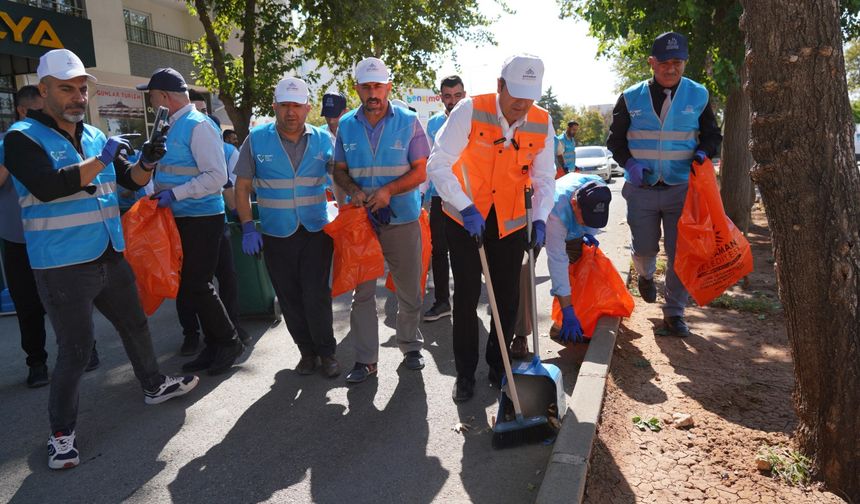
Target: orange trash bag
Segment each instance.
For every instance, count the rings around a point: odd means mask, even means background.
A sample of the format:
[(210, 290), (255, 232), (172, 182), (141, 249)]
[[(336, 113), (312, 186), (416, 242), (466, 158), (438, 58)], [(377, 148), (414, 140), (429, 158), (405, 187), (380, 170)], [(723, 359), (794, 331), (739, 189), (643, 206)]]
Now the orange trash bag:
[(142, 197), (122, 217), (123, 232), (126, 245), (125, 256), (135, 275), (140, 301), (145, 313), (149, 316), (155, 312), (165, 298), (175, 298), (178, 292), (183, 254), (180, 236), (170, 208), (157, 208), (157, 201)]
[[(602, 316), (629, 317), (633, 310), (634, 302), (621, 277), (612, 263), (597, 246), (583, 244), (581, 258), (569, 266), (569, 276), (574, 310), (582, 326), (584, 337), (591, 339), (598, 321)], [(559, 328), (562, 324), (561, 308), (557, 298), (553, 298), (552, 319)]]
[(747, 240), (726, 215), (720, 196), (712, 162), (708, 159), (702, 164), (694, 163), (690, 174), (689, 185), (684, 206), (678, 224), (678, 234), (674, 264), (676, 274), (698, 304), (703, 307), (753, 270), (753, 260), (750, 246)]
[(340, 209), (336, 219), (325, 226), (322, 231), (332, 237), (334, 244), (332, 279), (332, 297), (336, 297), (344, 293), (355, 289), (359, 284), (382, 276), (384, 272), (384, 262), (381, 246), (364, 208), (348, 205)]
[[(432, 248), (430, 227), (429, 220), (429, 215), (426, 209), (422, 209), (419, 218), (420, 231), (422, 243), (422, 258), (421, 285), (422, 298), (426, 287), (427, 274), (429, 269), (432, 255)], [(389, 272), (386, 279), (385, 287), (396, 293), (396, 289), (391, 272)]]

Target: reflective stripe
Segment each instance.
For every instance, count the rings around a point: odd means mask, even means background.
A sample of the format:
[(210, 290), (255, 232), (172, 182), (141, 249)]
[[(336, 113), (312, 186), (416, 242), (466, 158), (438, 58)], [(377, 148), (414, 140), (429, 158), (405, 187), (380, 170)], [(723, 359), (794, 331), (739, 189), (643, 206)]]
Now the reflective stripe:
[(294, 179), (264, 179), (255, 177), (253, 180), (254, 187), (257, 187), (271, 189), (290, 189), (294, 187)]
[(468, 173), (468, 169), (464, 160), (461, 164), (461, 171), (463, 176), (464, 184), (467, 196), (474, 202), (472, 191), (470, 185), (470, 181)]
[(446, 201), (443, 201), (443, 210), (450, 216), (455, 220), (461, 223), (464, 222), (461, 213), (451, 204)]
[(654, 150), (644, 149), (630, 149), (632, 156), (638, 159), (655, 160), (692, 160), (693, 156), (693, 152), (691, 151)]
[(472, 116), (472, 120), (474, 121), (492, 125), (497, 126), (501, 126), (497, 115), (494, 113), (473, 109)]
[(546, 134), (548, 130), (548, 125), (544, 123), (529, 122), (527, 121), (518, 127), (518, 131), (522, 132), (535, 133), (542, 133)]
[(179, 166), (173, 165), (159, 164), (157, 170), (163, 173), (168, 174), (187, 176), (195, 176), (200, 175), (200, 171), (197, 167), (189, 166)]
[(672, 140), (679, 141), (696, 140), (699, 131), (688, 131), (684, 132), (680, 131), (668, 131), (646, 130), (630, 130), (627, 134), (628, 140)]
[(513, 219), (505, 221), (505, 229), (507, 230), (526, 225), (527, 221), (525, 215), (518, 218)]
[(51, 217), (22, 219), (24, 229), (27, 231), (45, 231), (61, 229), (98, 223), (110, 218), (119, 217), (120, 213), (119, 207), (115, 205), (97, 210), (67, 215)]
[(304, 196), (295, 198), (295, 206), (308, 206), (316, 204), (325, 203), (326, 201), (326, 196), (324, 192), (323, 194), (312, 196)]
[(257, 202), (259, 206), (263, 207), (277, 209), (294, 209), (296, 205), (294, 199), (283, 199), (261, 198), (258, 195)]
[(294, 178), (296, 185), (302, 186), (315, 186), (322, 185), (326, 183), (326, 176), (315, 177), (299, 176)]
[(19, 203), (22, 208), (25, 208), (40, 203), (51, 204), (72, 201), (108, 194), (116, 191), (116, 184), (113, 182), (106, 182), (95, 186), (97, 190), (92, 194), (90, 194), (82, 189), (82, 190), (74, 194), (64, 197), (55, 199), (47, 202), (43, 202), (31, 194), (19, 198)]
[(359, 177), (373, 177), (396, 176), (400, 176), (408, 172), (410, 169), (410, 165), (398, 165), (394, 166), (380, 166), (365, 168), (349, 168), (349, 175), (354, 178)]

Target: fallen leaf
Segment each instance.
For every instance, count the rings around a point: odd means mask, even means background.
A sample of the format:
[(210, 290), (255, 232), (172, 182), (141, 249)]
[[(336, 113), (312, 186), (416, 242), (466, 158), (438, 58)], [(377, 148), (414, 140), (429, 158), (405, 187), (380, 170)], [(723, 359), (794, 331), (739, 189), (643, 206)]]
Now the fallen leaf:
[(471, 425), (466, 423), (458, 422), (453, 428), (454, 431), (458, 433), (463, 433), (467, 432), (471, 429)]

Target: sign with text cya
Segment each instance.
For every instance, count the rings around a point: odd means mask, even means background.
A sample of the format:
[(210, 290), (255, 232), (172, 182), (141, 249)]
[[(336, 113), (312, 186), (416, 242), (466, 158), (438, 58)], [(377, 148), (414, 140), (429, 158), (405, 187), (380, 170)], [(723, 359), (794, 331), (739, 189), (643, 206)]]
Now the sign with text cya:
[(90, 20), (21, 4), (6, 0), (0, 0), (0, 53), (37, 59), (46, 52), (53, 49), (65, 48), (77, 54), (87, 68), (96, 66), (91, 24)]

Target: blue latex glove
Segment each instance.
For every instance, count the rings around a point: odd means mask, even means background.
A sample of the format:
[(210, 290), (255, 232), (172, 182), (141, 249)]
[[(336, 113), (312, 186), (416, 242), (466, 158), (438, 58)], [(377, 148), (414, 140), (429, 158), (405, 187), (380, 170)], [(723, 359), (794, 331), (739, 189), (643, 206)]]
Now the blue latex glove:
[(176, 201), (174, 193), (170, 190), (164, 190), (156, 193), (149, 198), (158, 201), (157, 206), (160, 208), (168, 207), (172, 202)]
[(695, 153), (694, 158), (695, 162), (699, 163), (699, 164), (703, 163), (706, 158), (707, 158), (707, 154), (706, 152), (701, 150), (697, 150)]
[(471, 236), (475, 238), (480, 245), (482, 243), (485, 226), (485, 220), (477, 209), (474, 204), (465, 208), (460, 212), (463, 219), (463, 226)]
[(262, 237), (253, 221), (249, 221), (242, 224), (242, 230), (243, 234), (242, 241), (242, 249), (245, 254), (250, 255), (258, 255), (262, 248)]
[(545, 243), (546, 235), (546, 223), (542, 220), (537, 220), (532, 223), (532, 234), (530, 238), (529, 245), (529, 249), (539, 249), (543, 247)]
[(376, 233), (379, 234), (380, 228), (382, 226), (390, 224), (391, 218), (396, 216), (389, 206), (381, 208), (374, 212), (367, 208), (368, 217)]
[(159, 132), (155, 133), (152, 139), (144, 143), (141, 149), (141, 160), (148, 165), (153, 165), (162, 159), (166, 153), (166, 135), (169, 128), (168, 125)]
[(128, 155), (134, 155), (134, 150), (130, 143), (130, 139), (139, 137), (140, 135), (136, 133), (119, 135), (108, 138), (106, 143), (97, 159), (100, 161), (106, 166), (114, 161), (120, 154), (124, 152)]
[(588, 245), (592, 245), (596, 247), (599, 247), (599, 241), (592, 235), (587, 233), (583, 235), (582, 239), (584, 244)]
[(625, 169), (629, 177), (629, 182), (638, 188), (643, 185), (644, 173), (651, 174), (651, 169), (647, 166), (634, 158), (630, 158), (625, 164)]
[(584, 340), (583, 330), (572, 305), (562, 308), (562, 327), (560, 333), (560, 339), (562, 343), (576, 343), (583, 342)]

